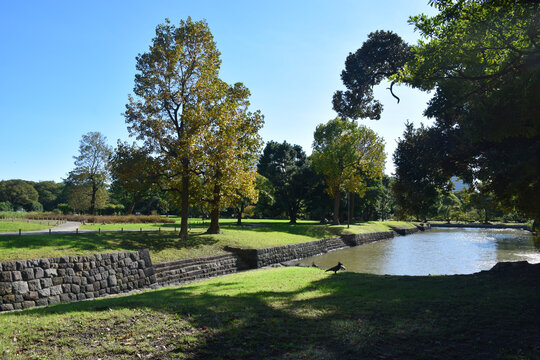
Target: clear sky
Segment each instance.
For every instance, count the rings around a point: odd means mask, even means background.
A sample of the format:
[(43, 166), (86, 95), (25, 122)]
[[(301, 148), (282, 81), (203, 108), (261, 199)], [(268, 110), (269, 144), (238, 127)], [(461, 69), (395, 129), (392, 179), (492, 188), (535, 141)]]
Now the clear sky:
[[(83, 0), (0, 1), (0, 180), (13, 179), (61, 181), (73, 167), (73, 156), (77, 155), (79, 142), (83, 134), (96, 130), (106, 136), (110, 145), (115, 147), (117, 139), (130, 141), (122, 113), (134, 83), (136, 55), (147, 51), (157, 25), (168, 18), (175, 24), (189, 16), (195, 20), (206, 19), (222, 56), (221, 78), (229, 83), (242, 82), (251, 90), (252, 110), (260, 109), (265, 116), (265, 125), (261, 133), (264, 140), (286, 141), (301, 145), (309, 155), (316, 125), (336, 117), (330, 101), (335, 90), (343, 88), (340, 78), (346, 56), (360, 47), (370, 32), (377, 30), (393, 30), (410, 43), (415, 43), (419, 36), (407, 22), (409, 16), (421, 13), (435, 14), (427, 0), (277, 1), (195, 1), (187, 0), (121, 1)], [(393, 172), (392, 157), (397, 138), (402, 135), (406, 119), (418, 124), (429, 122), (421, 116), (430, 95), (403, 87), (394, 88), (402, 102), (398, 105), (383, 85), (375, 92), (386, 108), (380, 121), (360, 120), (386, 139), (387, 163), (386, 173)]]

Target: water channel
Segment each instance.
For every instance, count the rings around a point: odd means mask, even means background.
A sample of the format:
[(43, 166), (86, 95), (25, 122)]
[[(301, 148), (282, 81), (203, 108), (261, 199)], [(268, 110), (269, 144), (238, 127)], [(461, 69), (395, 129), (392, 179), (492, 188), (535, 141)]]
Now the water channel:
[(300, 262), (310, 265), (314, 262), (318, 266), (325, 269), (336, 265), (340, 260), (349, 271), (364, 273), (403, 275), (418, 275), (469, 274), (484, 270), (488, 270), (499, 261), (520, 261), (525, 260), (531, 263), (540, 263), (540, 247), (535, 246), (532, 234), (524, 230), (504, 229), (448, 228), (434, 228), (428, 231), (420, 232), (406, 236), (398, 236), (394, 238), (331, 252), (321, 255), (304, 259)]

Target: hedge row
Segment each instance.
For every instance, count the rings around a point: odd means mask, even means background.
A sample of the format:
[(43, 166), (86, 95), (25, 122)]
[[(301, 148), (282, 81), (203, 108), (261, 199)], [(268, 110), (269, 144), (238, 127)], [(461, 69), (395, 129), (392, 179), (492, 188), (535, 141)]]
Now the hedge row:
[(25, 218), (40, 220), (45, 218), (55, 220), (75, 221), (88, 223), (107, 224), (130, 223), (175, 223), (175, 219), (164, 218), (158, 215), (137, 215), (115, 216), (105, 216), (83, 215), (73, 216), (75, 215), (47, 214), (28, 214)]

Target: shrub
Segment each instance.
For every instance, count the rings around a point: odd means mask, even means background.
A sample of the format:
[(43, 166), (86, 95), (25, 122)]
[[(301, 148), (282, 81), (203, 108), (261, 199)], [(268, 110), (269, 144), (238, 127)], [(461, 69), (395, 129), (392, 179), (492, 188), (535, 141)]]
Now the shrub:
[(46, 213), (48, 214), (31, 214), (27, 215), (27, 218), (32, 219), (41, 219), (45, 217), (48, 218), (58, 220), (74, 221), (91, 223), (102, 224), (136, 223), (174, 223), (175, 219), (164, 218), (158, 215), (153, 215), (149, 216), (141, 215), (113, 216), (104, 216), (82, 215), (78, 216), (72, 215), (65, 215)]

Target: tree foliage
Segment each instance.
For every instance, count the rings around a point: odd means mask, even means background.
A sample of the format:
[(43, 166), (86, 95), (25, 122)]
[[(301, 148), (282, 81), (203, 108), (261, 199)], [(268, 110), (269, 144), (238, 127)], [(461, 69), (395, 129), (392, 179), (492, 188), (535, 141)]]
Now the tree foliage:
[(136, 144), (131, 145), (119, 141), (110, 161), (110, 169), (113, 180), (113, 184), (116, 193), (121, 192), (125, 192), (130, 199), (127, 211), (130, 214), (134, 213), (135, 203), (150, 194), (157, 181), (156, 177), (157, 169), (156, 160), (151, 157), (150, 151), (146, 148), (137, 146)]
[[(21, 209), (32, 212), (34, 204), (38, 204), (39, 194), (35, 189), (32, 182), (18, 179), (0, 181), (0, 202), (8, 202), (12, 206), (14, 210)], [(6, 203), (5, 207), (9, 207)]]
[[(390, 31), (377, 31), (370, 34), (360, 49), (348, 55), (345, 64), (345, 68), (340, 75), (347, 91), (336, 91), (333, 97), (333, 108), (341, 117), (355, 119), (362, 118), (379, 119), (383, 105), (373, 97), (373, 87), (392, 75), (397, 73), (412, 56), (409, 46), (396, 34)], [(389, 88), (392, 92), (393, 82)], [(393, 96), (400, 100), (391, 92)]]
[[(540, 204), (536, 199), (540, 198), (540, 74), (540, 6), (538, 2), (514, 0), (494, 1), (466, 0), (434, 0), (430, 3), (440, 12), (434, 16), (419, 15), (409, 18), (423, 39), (407, 53), (407, 45), (396, 39), (397, 48), (403, 49), (403, 54), (397, 51), (381, 52), (382, 59), (375, 57), (374, 64), (397, 64), (381, 75), (393, 82), (400, 82), (422, 90), (435, 90), (424, 114), (436, 121), (418, 142), (419, 147), (429, 148), (434, 142), (439, 144), (429, 156), (433, 161), (430, 167), (423, 167), (424, 177), (436, 184), (443, 176), (447, 181), (453, 176), (458, 176), (470, 184), (480, 181), (508, 208), (515, 208), (535, 219), (540, 219)], [(351, 99), (366, 99), (370, 101), (349, 101), (361, 105), (358, 113), (377, 114), (378, 104), (370, 100), (370, 91), (379, 72), (355, 72), (345, 70), (353, 78), (347, 82), (359, 86), (348, 86)], [(363, 48), (385, 48), (389, 39), (370, 36)]]
[(53, 181), (41, 181), (34, 184), (34, 187), (38, 193), (38, 200), (43, 206), (43, 211), (51, 211), (55, 209), (58, 204), (64, 187), (64, 183), (57, 183)]
[(339, 224), (339, 202), (341, 193), (345, 191), (363, 196), (366, 187), (365, 183), (366, 179), (381, 177), (384, 169), (385, 157), (383, 140), (372, 130), (366, 127), (345, 119), (336, 118), (325, 124), (318, 125), (314, 134), (312, 161), (315, 170), (324, 176), (327, 187), (326, 191), (334, 198), (334, 211), (333, 224)]
[[(73, 195), (77, 200), (71, 200), (70, 203), (76, 203), (77, 207), (72, 209), (83, 210), (89, 210), (91, 214), (95, 214), (97, 209), (101, 208), (104, 204), (102, 201), (105, 185), (108, 178), (108, 162), (111, 155), (112, 149), (106, 142), (106, 137), (98, 132), (90, 132), (82, 136), (79, 147), (79, 156), (74, 156), (75, 162), (75, 169), (70, 172), (68, 177), (70, 185), (72, 186), (71, 193), (78, 196)], [(81, 205), (89, 203), (87, 208)], [(87, 195), (88, 199), (83, 198)]]
[[(202, 199), (207, 202), (210, 214), (210, 225), (207, 232), (213, 234), (219, 233), (219, 215), (222, 208), (234, 206), (241, 200), (245, 202), (257, 202), (257, 193), (255, 188), (256, 174), (255, 164), (258, 157), (262, 141), (258, 132), (263, 124), (263, 118), (259, 111), (252, 113), (248, 111), (250, 91), (241, 84), (237, 83), (226, 90), (222, 97), (211, 106), (209, 113), (210, 127), (203, 136), (200, 156), (202, 160), (198, 170), (202, 181)], [(225, 82), (221, 86), (226, 87)]]
[(471, 183), (477, 178), (508, 208), (516, 207), (535, 219), (540, 219), (540, 163), (540, 26), (540, 7), (537, 2), (515, 1), (433, 1), (440, 13), (432, 18), (423, 15), (412, 17), (411, 21), (426, 39), (413, 48), (414, 57), (396, 79), (425, 90), (435, 89), (435, 93), (426, 110), (426, 115), (435, 119), (433, 130), (448, 146), (438, 159), (450, 159), (441, 163), (442, 170), (447, 177), (457, 175)]
[[(189, 18), (176, 27), (168, 21), (158, 26), (149, 51), (137, 57), (137, 67), (138, 73), (135, 77), (134, 97), (130, 97), (124, 113), (130, 134), (145, 142), (145, 147), (151, 150), (160, 166), (160, 177), (164, 189), (171, 192), (171, 198), (179, 203), (181, 208), (181, 238), (187, 238), (189, 208), (193, 201), (206, 200), (211, 212), (219, 218), (219, 209), (240, 191), (254, 195), (254, 180), (255, 176), (253, 154), (257, 149), (260, 140), (256, 134), (262, 123), (262, 116), (258, 113), (247, 113), (249, 91), (241, 83), (230, 86), (219, 79), (220, 55), (206, 21), (193, 21)], [(209, 229), (210, 232), (220, 232), (214, 220), (213, 225), (217, 227)]]
[(126, 106), (125, 116), (130, 134), (145, 142), (146, 146), (153, 151), (164, 170), (162, 175), (168, 185), (169, 190), (178, 192), (181, 209), (181, 224), (180, 237), (187, 238), (187, 225), (190, 197), (194, 193), (193, 180), (197, 164), (195, 157), (200, 144), (200, 139), (209, 126), (207, 117), (205, 113), (209, 104), (216, 98), (215, 89), (219, 85), (218, 72), (221, 63), (219, 52), (206, 22), (202, 21), (195, 22), (189, 18), (177, 27), (167, 21), (157, 26), (155, 36), (148, 52), (137, 56), (137, 73), (135, 77), (134, 97), (129, 96), (129, 102)]
[(296, 223), (298, 214), (306, 199), (311, 186), (310, 179), (308, 175), (309, 167), (309, 162), (306, 155), (301, 146), (297, 145), (293, 145), (286, 142), (280, 143), (273, 141), (267, 143), (258, 163), (258, 173), (267, 178), (272, 184), (275, 196), (275, 200), (283, 211), (285, 211), (292, 224)]

